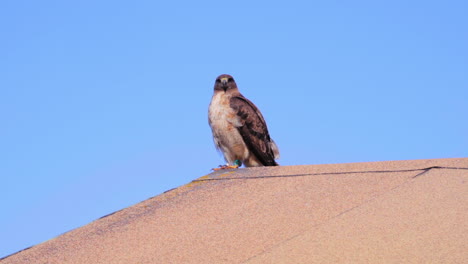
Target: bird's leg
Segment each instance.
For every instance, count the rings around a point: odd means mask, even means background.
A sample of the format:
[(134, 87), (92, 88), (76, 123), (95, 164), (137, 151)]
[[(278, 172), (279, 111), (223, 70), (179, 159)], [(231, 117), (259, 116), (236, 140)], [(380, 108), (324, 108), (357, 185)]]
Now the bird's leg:
[(235, 169), (239, 168), (242, 164), (243, 163), (239, 160), (235, 160), (233, 165), (225, 164), (227, 165), (221, 165), (217, 168), (213, 168), (212, 170), (216, 171), (226, 169)]

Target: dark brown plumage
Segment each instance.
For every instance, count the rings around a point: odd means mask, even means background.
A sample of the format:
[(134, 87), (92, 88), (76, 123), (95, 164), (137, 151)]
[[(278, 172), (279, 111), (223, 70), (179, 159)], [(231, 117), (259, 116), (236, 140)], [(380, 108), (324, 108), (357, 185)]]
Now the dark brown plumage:
[(262, 115), (256, 106), (249, 100), (241, 95), (237, 96), (233, 96), (230, 100), (230, 105), (242, 122), (242, 126), (238, 127), (237, 128), (248, 148), (264, 166), (274, 166), (278, 165), (275, 160), (275, 155), (271, 145), (272, 140), (271, 140), (266, 123)]

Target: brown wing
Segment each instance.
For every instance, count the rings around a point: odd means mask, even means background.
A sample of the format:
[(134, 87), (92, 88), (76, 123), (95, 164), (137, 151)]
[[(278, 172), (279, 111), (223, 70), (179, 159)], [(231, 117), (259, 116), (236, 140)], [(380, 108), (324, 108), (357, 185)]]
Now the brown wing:
[(271, 139), (264, 118), (256, 106), (250, 101), (241, 95), (237, 96), (233, 96), (230, 100), (230, 106), (233, 108), (240, 120), (241, 126), (237, 127), (244, 141), (249, 149), (264, 166), (278, 166), (274, 159), (274, 152), (271, 146)]

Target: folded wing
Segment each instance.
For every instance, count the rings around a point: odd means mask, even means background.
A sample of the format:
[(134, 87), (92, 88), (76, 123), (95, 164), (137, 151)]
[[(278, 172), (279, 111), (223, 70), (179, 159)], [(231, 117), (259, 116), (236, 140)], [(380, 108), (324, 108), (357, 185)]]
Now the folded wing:
[(256, 106), (246, 98), (241, 95), (239, 96), (233, 96), (230, 100), (230, 107), (236, 112), (239, 122), (237, 128), (250, 152), (254, 154), (261, 163), (265, 166), (277, 166), (275, 159), (279, 157), (279, 152), (277, 147), (273, 140), (270, 137), (264, 118)]

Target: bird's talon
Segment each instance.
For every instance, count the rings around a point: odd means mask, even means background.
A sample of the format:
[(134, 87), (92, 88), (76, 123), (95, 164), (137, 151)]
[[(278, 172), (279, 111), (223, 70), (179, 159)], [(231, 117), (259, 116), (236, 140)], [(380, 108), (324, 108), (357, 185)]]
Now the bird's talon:
[(237, 165), (219, 165), (219, 167), (217, 168), (212, 168), (213, 171), (215, 171), (227, 169), (236, 169), (240, 167)]

